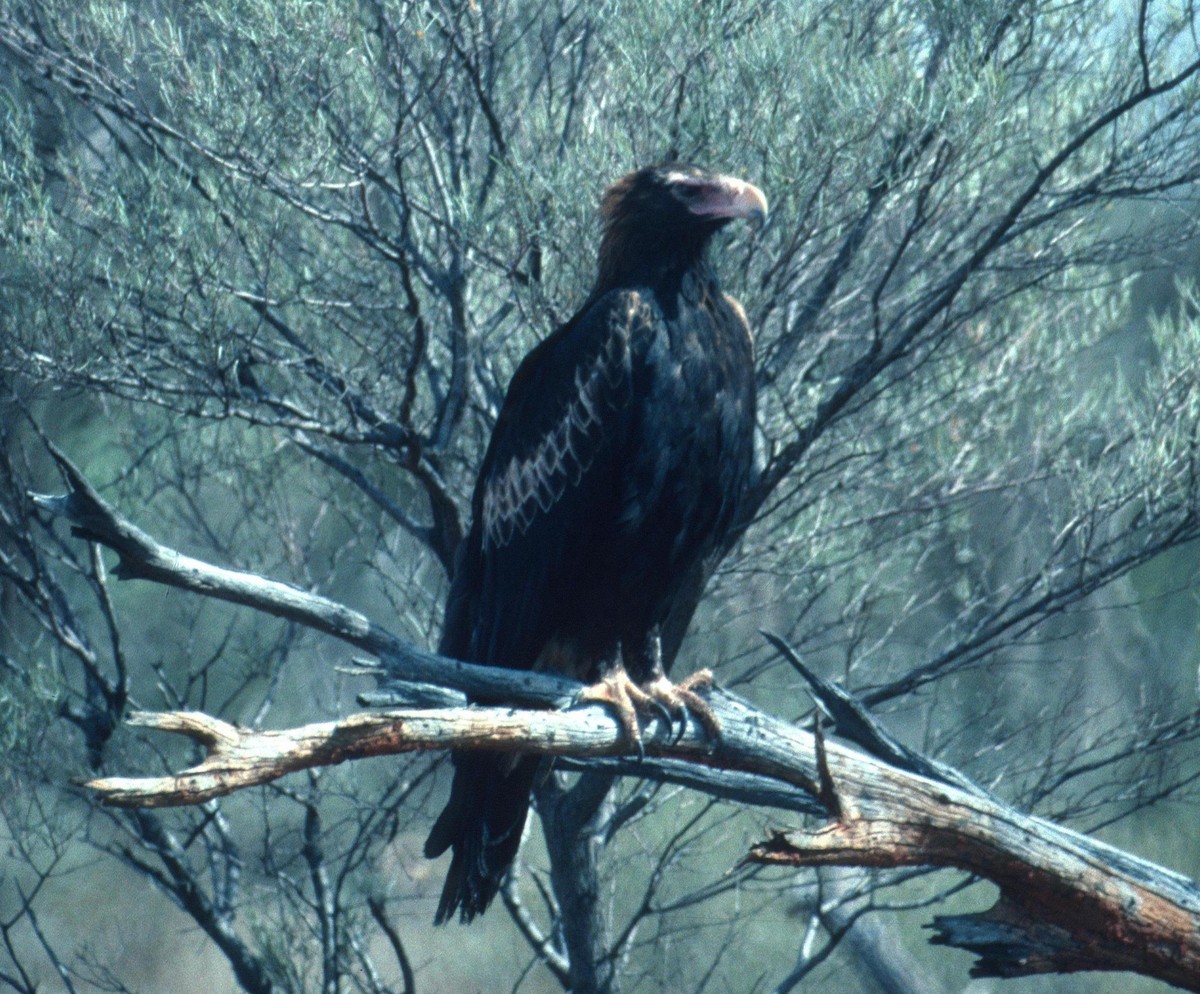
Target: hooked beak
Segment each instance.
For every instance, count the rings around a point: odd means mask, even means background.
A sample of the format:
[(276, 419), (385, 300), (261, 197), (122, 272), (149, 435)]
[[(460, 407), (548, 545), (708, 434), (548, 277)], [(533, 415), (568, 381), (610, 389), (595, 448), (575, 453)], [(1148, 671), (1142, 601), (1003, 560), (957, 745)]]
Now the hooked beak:
[(768, 217), (768, 203), (762, 191), (752, 184), (731, 176), (720, 176), (709, 188), (705, 196), (690, 207), (692, 213), (700, 216), (732, 219), (747, 218), (761, 225)]

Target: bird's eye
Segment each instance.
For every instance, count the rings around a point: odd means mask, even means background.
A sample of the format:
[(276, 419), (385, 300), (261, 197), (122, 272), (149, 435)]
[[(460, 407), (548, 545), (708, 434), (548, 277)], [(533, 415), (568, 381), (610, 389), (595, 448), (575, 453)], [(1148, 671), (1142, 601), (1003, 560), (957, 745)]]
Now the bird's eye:
[(686, 200), (694, 200), (701, 196), (704, 191), (703, 187), (699, 185), (686, 184), (680, 186), (680, 192), (682, 197)]

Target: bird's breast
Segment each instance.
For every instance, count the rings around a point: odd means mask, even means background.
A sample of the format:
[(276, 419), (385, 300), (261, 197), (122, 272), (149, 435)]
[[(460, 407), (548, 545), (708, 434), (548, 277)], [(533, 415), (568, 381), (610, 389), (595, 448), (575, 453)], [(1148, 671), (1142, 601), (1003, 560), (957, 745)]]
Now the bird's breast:
[(744, 484), (752, 453), (753, 395), (752, 351), (742, 323), (718, 292), (704, 294), (701, 300), (685, 300), (674, 311), (677, 316), (660, 321), (646, 355), (641, 380), (638, 433), (626, 469), (625, 501), (620, 523), (628, 536), (649, 548), (658, 547), (668, 564), (705, 552), (726, 525), (732, 497)]

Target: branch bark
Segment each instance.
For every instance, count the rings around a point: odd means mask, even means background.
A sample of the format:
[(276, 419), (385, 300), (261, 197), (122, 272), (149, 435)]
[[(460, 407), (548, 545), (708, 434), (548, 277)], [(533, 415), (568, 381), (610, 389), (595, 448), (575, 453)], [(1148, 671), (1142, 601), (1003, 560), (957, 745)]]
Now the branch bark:
[[(184, 712), (133, 716), (136, 724), (183, 733), (207, 747), (207, 759), (172, 777), (105, 779), (88, 784), (107, 802), (136, 806), (192, 804), (299, 769), (365, 756), (426, 749), (492, 749), (577, 757), (602, 757), (642, 776), (670, 779), (687, 767), (692, 785), (719, 796), (824, 814), (823, 827), (778, 834), (750, 850), (749, 861), (797, 866), (839, 865), (954, 867), (992, 880), (1000, 886), (1000, 899), (988, 912), (938, 918), (934, 941), (979, 953), (973, 973), (981, 977), (1084, 970), (1131, 970), (1200, 992), (1200, 887), (1179, 875), (1041, 818), (1018, 812), (957, 773), (893, 745), (863, 709), (850, 708), (817, 683), (813, 689), (844, 732), (881, 756), (864, 753), (775, 719), (717, 687), (709, 695), (723, 732), (714, 743), (690, 717), (679, 733), (654, 717), (643, 732), (646, 760), (633, 760), (617, 719), (597, 705), (563, 711), (492, 708), (445, 708), (358, 714), (346, 719), (275, 732), (245, 730), (206, 715)], [(117, 576), (147, 578), (296, 620), (378, 655), (392, 679), (425, 681), (486, 698), (552, 708), (571, 704), (579, 685), (557, 676), (464, 664), (417, 650), (346, 606), (255, 575), (211, 566), (164, 547), (118, 515), (60, 453), (54, 452), (72, 491), (63, 497), (37, 497), (39, 507), (68, 518), (78, 534), (116, 550), (121, 560)]]
[[(998, 903), (985, 913), (937, 918), (935, 942), (977, 952), (976, 976), (1010, 976), (1083, 970), (1131, 970), (1200, 992), (1200, 889), (1183, 877), (1046, 820), (1018, 812), (991, 797), (903, 770), (836, 742), (823, 742), (825, 777), (820, 773), (814, 736), (753, 709), (728, 693), (715, 689), (711, 702), (724, 727), (720, 743), (708, 743), (703, 728), (691, 720), (678, 738), (656, 718), (645, 731), (646, 777), (656, 776), (653, 757), (681, 758), (724, 774), (749, 773), (769, 777), (818, 799), (823, 778), (836, 789), (838, 815), (817, 829), (780, 833), (750, 850), (749, 861), (797, 866), (840, 865), (891, 867), (926, 865), (958, 868), (990, 879), (1002, 889)], [(195, 803), (308, 766), (332, 764), (363, 756), (441, 748), (483, 748), (578, 757), (627, 753), (618, 721), (598, 705), (567, 712), (480, 708), (374, 713), (277, 732), (245, 730), (190, 711), (134, 716), (137, 725), (180, 732), (204, 744), (210, 753), (202, 763), (173, 777), (109, 778), (88, 783), (107, 802), (137, 807)]]
[(49, 439), (42, 439), (69, 486), (66, 495), (29, 495), (37, 507), (70, 523), (74, 536), (100, 544), (118, 554), (119, 563), (111, 572), (121, 580), (143, 579), (244, 606), (318, 630), (381, 659), (389, 677), (398, 681), (451, 686), (476, 698), (502, 699), (520, 703), (554, 707), (568, 705), (579, 688), (575, 682), (555, 677), (531, 679), (525, 687), (514, 687), (508, 671), (451, 660), (414, 647), (363, 614), (333, 600), (251, 572), (220, 567), (186, 555), (156, 541), (115, 510), (72, 463)]
[(754, 862), (798, 866), (950, 866), (985, 877), (1000, 886), (1000, 897), (992, 908), (980, 913), (937, 917), (933, 942), (968, 949), (980, 955), (971, 975), (1008, 977), (1087, 970), (1130, 970), (1194, 991), (1200, 990), (1200, 889), (1189, 879), (1040, 818), (1023, 814), (992, 799), (892, 768), (853, 752), (840, 750), (829, 766), (839, 794), (840, 816), (817, 829), (783, 832), (753, 848), (748, 858)]

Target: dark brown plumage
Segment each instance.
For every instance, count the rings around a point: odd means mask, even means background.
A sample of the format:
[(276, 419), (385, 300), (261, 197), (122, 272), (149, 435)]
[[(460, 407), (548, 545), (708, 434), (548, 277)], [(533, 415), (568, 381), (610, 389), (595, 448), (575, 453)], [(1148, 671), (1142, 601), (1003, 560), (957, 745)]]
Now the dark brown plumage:
[[(703, 252), (714, 233), (733, 219), (766, 214), (766, 198), (752, 185), (690, 166), (673, 164), (631, 172), (608, 188), (600, 208), (604, 226), (596, 285), (578, 313), (529, 352), (512, 379), (473, 492), (473, 523), (458, 552), (440, 651), (452, 657), (492, 665), (556, 670), (586, 681), (610, 678), (589, 696), (617, 703), (631, 737), (638, 734), (631, 708), (653, 698), (673, 709), (702, 706), (694, 694), (666, 683), (659, 630), (689, 577), (720, 546), (736, 516), (750, 474), (755, 403), (752, 339), (740, 306), (723, 294)], [(426, 856), (454, 851), (435, 921), (444, 922), (458, 910), (463, 922), (486, 910), (518, 850), (538, 759), (457, 753), (451, 797), (425, 843)]]

